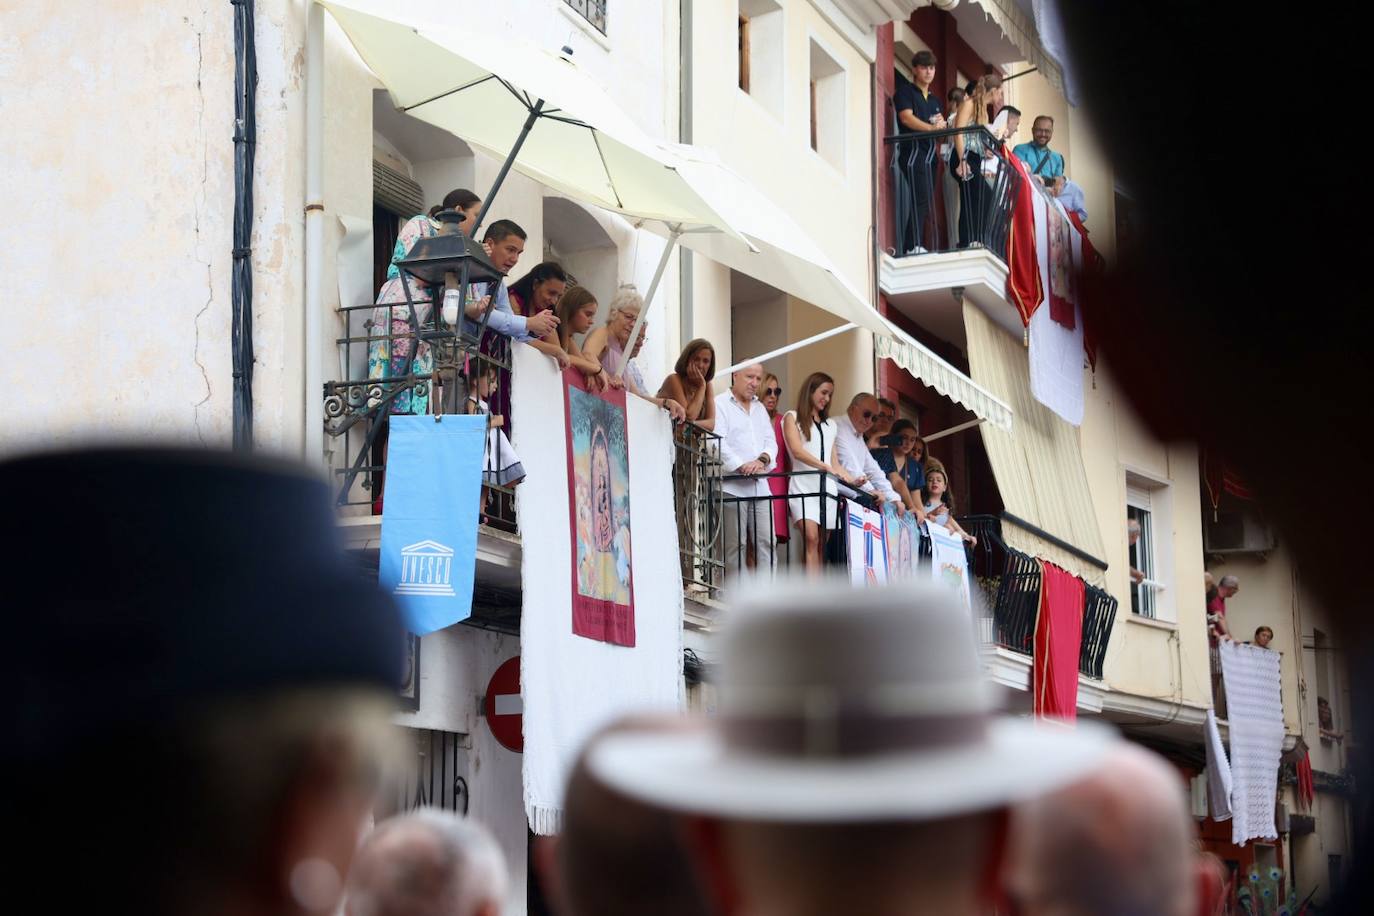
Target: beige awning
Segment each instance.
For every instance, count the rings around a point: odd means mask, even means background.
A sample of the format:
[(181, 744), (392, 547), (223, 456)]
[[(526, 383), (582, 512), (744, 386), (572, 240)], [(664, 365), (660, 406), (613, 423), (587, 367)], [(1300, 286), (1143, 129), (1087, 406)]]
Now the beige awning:
[[(1011, 48), (1024, 60), (1034, 65), (1055, 90), (1063, 94), (1064, 90), (1061, 68), (1043, 46), (1034, 19), (1020, 8), (1014, 0), (972, 0), (955, 8), (952, 13), (959, 22), (959, 33), (986, 59), (1000, 66), (1011, 63), (1008, 52)], [(991, 27), (1000, 32), (1000, 42), (990, 41), (979, 33)], [(1006, 50), (999, 50), (998, 44), (1011, 46)]]
[(998, 397), (927, 348), (893, 326), (891, 334), (875, 335), (875, 349), (877, 357), (890, 359), (914, 378), (953, 401), (1007, 434), (1013, 431), (1013, 410), (1005, 400)]
[(1089, 489), (1077, 429), (1036, 400), (1030, 390), (1028, 356), (1024, 344), (997, 325), (976, 306), (965, 301), (964, 314), (970, 372), (974, 381), (1010, 406), (1016, 417), (1014, 434), (986, 423), (979, 426), (1004, 506), (1002, 536), (1010, 547), (1053, 562), (1092, 584), (1104, 584), (1105, 549)]

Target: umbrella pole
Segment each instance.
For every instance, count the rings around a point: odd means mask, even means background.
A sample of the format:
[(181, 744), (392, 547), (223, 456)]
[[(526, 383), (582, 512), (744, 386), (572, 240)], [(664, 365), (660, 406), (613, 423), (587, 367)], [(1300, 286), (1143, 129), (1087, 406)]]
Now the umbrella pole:
[(640, 310), (623, 350), (620, 362), (616, 372), (616, 377), (623, 378), (645, 322), (648, 310), (665, 271), (670, 256), (681, 234), (681, 226), (674, 226), (671, 230), (661, 258), (644, 299), (644, 304)]
[(541, 112), (544, 103), (544, 99), (538, 99), (530, 110), (527, 118), (516, 141), (502, 165), (491, 187), (483, 200), (481, 208), (472, 229), (471, 237), (476, 238), (478, 228), (481, 226), (499, 189), (507, 176), (514, 161)]

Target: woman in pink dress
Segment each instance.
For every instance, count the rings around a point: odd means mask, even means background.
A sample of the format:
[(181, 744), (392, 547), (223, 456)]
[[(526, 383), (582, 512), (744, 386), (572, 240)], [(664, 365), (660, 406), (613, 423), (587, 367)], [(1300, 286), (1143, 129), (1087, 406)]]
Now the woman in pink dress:
[(786, 543), (789, 539), (788, 514), (787, 504), (788, 480), (784, 475), (791, 472), (791, 459), (785, 446), (782, 429), (782, 416), (776, 409), (781, 392), (779, 378), (771, 373), (766, 375), (757, 395), (767, 410), (774, 431), (777, 448), (777, 460), (771, 469), (768, 484), (773, 497), (772, 504), (774, 522), (773, 526), (777, 543)]

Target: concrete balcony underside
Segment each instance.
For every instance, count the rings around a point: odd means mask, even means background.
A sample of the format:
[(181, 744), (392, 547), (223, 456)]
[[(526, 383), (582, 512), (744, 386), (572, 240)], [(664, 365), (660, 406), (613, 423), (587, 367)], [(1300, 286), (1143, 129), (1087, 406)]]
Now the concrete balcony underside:
[[(1126, 731), (1136, 728), (1147, 729), (1151, 735), (1165, 740), (1187, 744), (1203, 743), (1207, 707), (1160, 697), (1145, 696), (1112, 689), (1108, 683), (1080, 674), (1077, 706), (1078, 714), (1100, 718)], [(1000, 646), (986, 646), (982, 656), (984, 671), (991, 680), (1007, 691), (1005, 706), (1011, 712), (1029, 713), (1031, 709), (1031, 657)], [(1298, 735), (1290, 731), (1285, 734), (1283, 746), (1285, 752), (1293, 749)], [(1229, 726), (1223, 719), (1218, 727), (1223, 741), (1229, 746)]]
[(934, 335), (962, 347), (966, 338), (960, 301), (954, 295), (954, 290), (962, 290), (963, 297), (976, 305), (996, 323), (1018, 339), (1024, 335), (1024, 327), (1015, 308), (1006, 298), (1007, 268), (1002, 260), (986, 249), (978, 248), (959, 251), (913, 255), (900, 258), (885, 254), (881, 258), (879, 279), (881, 290), (891, 306)]

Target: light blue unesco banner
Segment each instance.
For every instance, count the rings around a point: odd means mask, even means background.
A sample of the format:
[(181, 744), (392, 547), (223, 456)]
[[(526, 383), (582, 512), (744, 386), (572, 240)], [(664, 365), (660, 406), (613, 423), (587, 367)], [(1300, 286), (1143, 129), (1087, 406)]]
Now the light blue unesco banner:
[(397, 598), (409, 630), (420, 637), (467, 619), (471, 610), (480, 493), (487, 432), (484, 414), (431, 416), (392, 416), (386, 469), (379, 574), (379, 585)]

